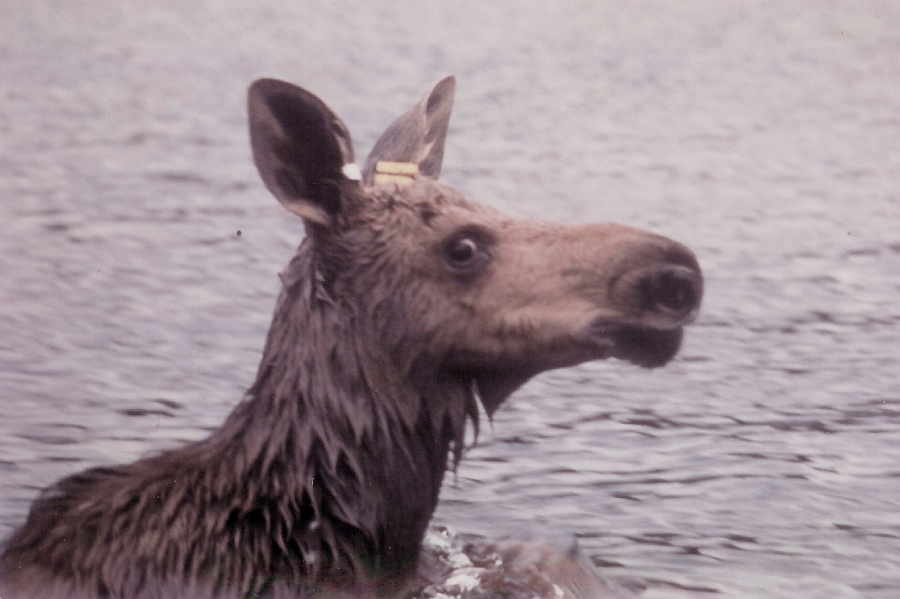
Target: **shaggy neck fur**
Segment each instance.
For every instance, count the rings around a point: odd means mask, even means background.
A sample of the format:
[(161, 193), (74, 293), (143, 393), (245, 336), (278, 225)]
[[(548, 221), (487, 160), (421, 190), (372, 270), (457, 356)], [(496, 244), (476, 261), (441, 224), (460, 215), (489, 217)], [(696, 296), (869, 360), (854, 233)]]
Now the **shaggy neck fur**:
[(323, 292), (310, 242), (305, 243), (289, 267), (256, 382), (220, 429), (206, 440), (127, 465), (89, 470), (59, 481), (35, 502), (27, 522), (8, 542), (0, 562), (3, 597), (195, 597), (304, 596), (311, 587), (372, 589), (379, 594), (394, 594), (415, 569), (426, 526), (434, 510), (451, 447), (458, 461), (467, 416), (476, 415), (470, 384), (435, 372), (412, 373), (397, 361), (355, 312), (351, 301), (342, 303)]
[[(247, 514), (291, 570), (283, 574), (343, 586), (355, 581), (407, 573), (414, 569), (425, 530), (436, 505), (451, 446), (459, 459), (467, 416), (476, 416), (470, 384), (433, 372), (411, 372), (401, 364), (416, 362), (415, 357), (398, 358), (377, 336), (379, 327), (366, 326), (372, 317), (355, 313), (354, 302), (337, 300), (323, 287), (311, 241), (307, 241), (284, 274), (284, 285), (256, 380), (246, 399), (209, 441), (227, 471), (211, 478), (246, 486)], [(224, 498), (241, 493), (238, 489), (222, 489)], [(297, 571), (297, 554), (302, 556), (306, 572)]]

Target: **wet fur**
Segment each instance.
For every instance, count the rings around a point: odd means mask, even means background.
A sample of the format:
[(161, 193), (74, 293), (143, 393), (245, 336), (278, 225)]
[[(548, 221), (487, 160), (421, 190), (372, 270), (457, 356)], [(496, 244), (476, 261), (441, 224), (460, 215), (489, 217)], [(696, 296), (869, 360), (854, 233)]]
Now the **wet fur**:
[[(413, 372), (414, 365), (434, 362), (413, 348), (428, 346), (387, 341), (408, 336), (401, 320), (373, 318), (370, 313), (398, 303), (428, 303), (402, 275), (403, 261), (390, 259), (405, 221), (422, 219), (421, 196), (410, 202), (395, 187), (372, 197), (378, 209), (367, 211), (370, 227), (346, 226), (381, 238), (361, 240), (350, 234), (342, 243), (384, 247), (379, 264), (342, 264), (341, 256), (353, 255), (353, 247), (330, 247), (331, 256), (316, 253), (315, 235), (304, 243), (282, 276), (284, 283), (255, 384), (221, 428), (204, 441), (128, 465), (89, 470), (57, 482), (34, 503), (27, 523), (6, 543), (2, 578), (39, 582), (56, 581), (59, 596), (164, 597), (166, 589), (191, 589), (190, 597), (240, 597), (279, 587), (306, 593), (311, 579), (320, 587), (345, 587), (414, 565), (422, 538), (435, 506), (451, 446), (459, 459), (467, 416), (478, 417), (470, 382), (428, 370)], [(371, 289), (378, 297), (358, 301), (343, 288), (352, 284), (354, 289)], [(401, 356), (382, 349), (405, 345)], [(401, 489), (390, 481), (404, 481)]]

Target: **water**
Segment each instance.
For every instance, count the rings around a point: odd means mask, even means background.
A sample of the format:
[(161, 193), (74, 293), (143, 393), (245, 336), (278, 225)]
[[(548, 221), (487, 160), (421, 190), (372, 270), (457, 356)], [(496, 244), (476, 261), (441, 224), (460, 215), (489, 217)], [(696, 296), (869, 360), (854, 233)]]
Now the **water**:
[(648, 228), (685, 242), (696, 251), (708, 280), (703, 312), (675, 363), (651, 373), (621, 363), (601, 362), (543, 375), (522, 389), (498, 414), (445, 486), (435, 522), (466, 534), (546, 540), (565, 546), (574, 538), (604, 571), (652, 582), (650, 591), (686, 587), (692, 595), (734, 598), (893, 598), (900, 587), (900, 301), (900, 8), (892, 3), (574, 2), (261, 2), (129, 3), (105, 1), (0, 0), (0, 398), (0, 537), (21, 522), (35, 493), (61, 476), (94, 465), (125, 461), (201, 436), (220, 423), (253, 378), (283, 267), (303, 230), (265, 191), (249, 158), (244, 110), (246, 86), (257, 76), (275, 76), (301, 84), (324, 98), (347, 121), (362, 156), (383, 128), (440, 76), (455, 72), (459, 84), (442, 177), (475, 198), (512, 213), (573, 223), (611, 220)]

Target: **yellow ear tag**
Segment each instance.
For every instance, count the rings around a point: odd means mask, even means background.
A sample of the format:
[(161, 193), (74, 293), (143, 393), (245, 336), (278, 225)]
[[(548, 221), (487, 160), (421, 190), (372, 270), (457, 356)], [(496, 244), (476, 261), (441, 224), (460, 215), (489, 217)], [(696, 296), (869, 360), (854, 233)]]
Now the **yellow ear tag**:
[(419, 168), (418, 164), (403, 162), (380, 161), (376, 163), (374, 179), (374, 184), (380, 184), (392, 182), (402, 185), (407, 185), (411, 183), (419, 172)]

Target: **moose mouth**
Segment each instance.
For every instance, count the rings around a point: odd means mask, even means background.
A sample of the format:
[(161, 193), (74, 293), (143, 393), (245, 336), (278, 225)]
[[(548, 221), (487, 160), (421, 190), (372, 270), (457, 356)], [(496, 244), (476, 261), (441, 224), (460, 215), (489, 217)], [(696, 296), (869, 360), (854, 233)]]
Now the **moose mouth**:
[(593, 322), (588, 328), (588, 337), (601, 348), (606, 350), (608, 356), (615, 357), (645, 368), (655, 368), (668, 363), (678, 352), (683, 336), (683, 326), (692, 323), (697, 315), (703, 288), (702, 278), (695, 261), (687, 264), (674, 263), (655, 268), (648, 273), (640, 273), (635, 281), (621, 280), (631, 284), (635, 301), (644, 308), (642, 318), (646, 322), (616, 322), (601, 318)]
[(656, 368), (669, 362), (679, 350), (683, 334), (682, 326), (660, 330), (649, 326), (612, 324), (607, 321), (598, 321), (591, 326), (582, 349), (552, 365), (531, 363), (494, 364), (489, 367), (467, 368), (458, 376), (472, 382), (489, 417), (509, 395), (533, 376), (549, 368), (571, 365), (590, 360), (614, 357), (645, 368)]
[(602, 345), (612, 345), (611, 356), (645, 368), (656, 368), (664, 365), (674, 358), (680, 347), (683, 336), (683, 328), (659, 329), (645, 326), (633, 325), (620, 325), (598, 324), (592, 328), (592, 337)]

